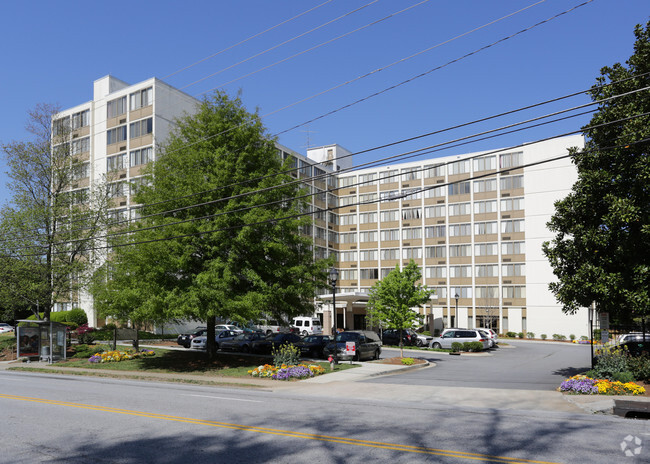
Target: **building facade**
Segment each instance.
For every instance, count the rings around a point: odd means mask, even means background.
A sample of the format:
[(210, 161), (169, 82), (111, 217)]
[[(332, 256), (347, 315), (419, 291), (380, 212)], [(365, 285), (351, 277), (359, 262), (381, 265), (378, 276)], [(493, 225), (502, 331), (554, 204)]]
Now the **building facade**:
[[(588, 331), (587, 310), (567, 317), (547, 287), (554, 277), (542, 250), (542, 243), (553, 238), (545, 225), (553, 214), (555, 201), (567, 195), (578, 175), (569, 157), (547, 161), (567, 154), (570, 147), (583, 147), (582, 136), (570, 136), (498, 151), (475, 153), (355, 170), (352, 153), (337, 144), (308, 149), (305, 156), (278, 144), (278, 156), (291, 159), (294, 178), (301, 180), (312, 194), (309, 210), (314, 220), (301, 232), (312, 237), (315, 258), (336, 254), (339, 276), (337, 292), (337, 326), (353, 329), (366, 328), (365, 305), (370, 287), (396, 267), (414, 260), (422, 272), (422, 282), (435, 290), (432, 300), (422, 311), (431, 330), (449, 327), (490, 327), (502, 333), (509, 331), (540, 334), (586, 335)], [(195, 112), (198, 100), (154, 78), (132, 85), (108, 75), (95, 81), (93, 100), (60, 113), (57, 120), (68, 120), (72, 128), (72, 152), (84, 162), (72, 190), (86, 189), (95, 182), (108, 182), (113, 200), (112, 215), (117, 219), (137, 218), (138, 206), (131, 199), (130, 184), (137, 183), (143, 166), (156, 159), (156, 144), (163, 142), (171, 130), (174, 118)], [(91, 296), (82, 293), (55, 304), (55, 311), (81, 306), (88, 314), (91, 325), (101, 325), (93, 309)], [(332, 326), (332, 314), (325, 290), (316, 307), (326, 329)]]

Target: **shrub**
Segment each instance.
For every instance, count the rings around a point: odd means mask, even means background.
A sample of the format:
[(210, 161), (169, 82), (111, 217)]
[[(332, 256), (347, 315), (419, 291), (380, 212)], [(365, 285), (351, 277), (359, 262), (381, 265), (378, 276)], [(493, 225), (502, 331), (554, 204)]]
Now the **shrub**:
[(575, 334), (570, 334), (569, 337), (571, 341), (574, 341), (576, 338)]
[(80, 344), (75, 347), (75, 351), (72, 357), (75, 358), (87, 358), (92, 356), (103, 351), (105, 347), (85, 344)]
[(522, 332), (520, 332), (517, 334), (518, 338), (523, 339), (524, 337), (524, 333)]
[(483, 344), (480, 342), (474, 341), (472, 342), (465, 342), (468, 346), (466, 350), (467, 351), (478, 352), (483, 350)]
[(451, 347), (452, 352), (460, 352), (463, 348), (463, 344), (459, 342), (452, 342)]
[(598, 351), (600, 351), (595, 368), (591, 371), (593, 375), (589, 377), (601, 379), (615, 380), (615, 375), (621, 373), (628, 371), (627, 362), (627, 356), (624, 351), (616, 348), (605, 347)]
[(406, 365), (410, 365), (409, 366), (414, 364), (414, 359), (409, 357), (407, 357), (401, 359), (402, 364)]
[(547, 338), (547, 334), (541, 334), (541, 338), (542, 340), (546, 340)]
[(509, 331), (509, 332), (506, 333), (506, 337), (510, 338), (514, 338), (518, 335), (514, 332)]
[(536, 336), (535, 335), (533, 332), (527, 332), (527, 338), (532, 339)]
[(593, 339), (596, 340), (600, 340), (601, 338), (601, 329), (594, 329), (593, 332)]
[(283, 365), (296, 365), (299, 363), (300, 355), (300, 350), (292, 344), (286, 343), (275, 349), (273, 349), (272, 352), (274, 360), (274, 364), (277, 368)]
[(66, 320), (66, 322), (75, 324), (77, 327), (88, 323), (88, 319), (86, 314), (84, 310), (80, 308), (72, 308), (68, 313)]
[(590, 339), (588, 337), (583, 335), (583, 336), (580, 337), (581, 342), (582, 341), (586, 341)]
[(636, 380), (641, 380), (650, 381), (650, 356), (646, 355), (636, 357), (629, 357), (627, 360), (627, 367), (628, 369)]
[(559, 340), (560, 335), (558, 334), (553, 334), (552, 337), (553, 340)]

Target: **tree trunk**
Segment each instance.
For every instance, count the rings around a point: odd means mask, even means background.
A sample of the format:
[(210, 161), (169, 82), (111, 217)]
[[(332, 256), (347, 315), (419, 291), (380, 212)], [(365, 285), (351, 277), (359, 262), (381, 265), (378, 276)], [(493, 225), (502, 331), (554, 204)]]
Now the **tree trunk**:
[(216, 359), (217, 354), (216, 353), (215, 334), (216, 316), (209, 316), (207, 319), (206, 347), (206, 349), (208, 360), (213, 361)]

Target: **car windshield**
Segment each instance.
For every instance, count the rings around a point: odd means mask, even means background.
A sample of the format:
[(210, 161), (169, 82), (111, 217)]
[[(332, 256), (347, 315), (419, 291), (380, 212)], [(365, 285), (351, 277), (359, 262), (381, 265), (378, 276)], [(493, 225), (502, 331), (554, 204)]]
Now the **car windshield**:
[(336, 340), (337, 342), (354, 341), (358, 340), (360, 334), (356, 333), (347, 332), (343, 332), (338, 334), (337, 333)]

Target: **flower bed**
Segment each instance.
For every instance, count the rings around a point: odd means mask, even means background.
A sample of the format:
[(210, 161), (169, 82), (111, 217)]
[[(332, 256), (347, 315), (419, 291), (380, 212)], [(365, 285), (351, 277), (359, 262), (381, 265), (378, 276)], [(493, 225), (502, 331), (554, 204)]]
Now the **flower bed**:
[(325, 373), (324, 368), (318, 365), (310, 365), (302, 364), (289, 366), (284, 364), (279, 367), (274, 366), (269, 364), (265, 364), (247, 372), (254, 377), (269, 378), (276, 380), (280, 380), (303, 379), (313, 377), (316, 375), (320, 375)]
[(94, 355), (89, 358), (89, 363), (98, 363), (117, 362), (145, 357), (154, 356), (155, 352), (152, 350), (143, 350), (138, 352), (128, 351), (105, 351)]
[(562, 382), (558, 390), (562, 392), (578, 394), (624, 395), (643, 395), (645, 392), (645, 388), (633, 382), (624, 383), (617, 381), (612, 381), (604, 379), (593, 379), (584, 375), (576, 375)]

